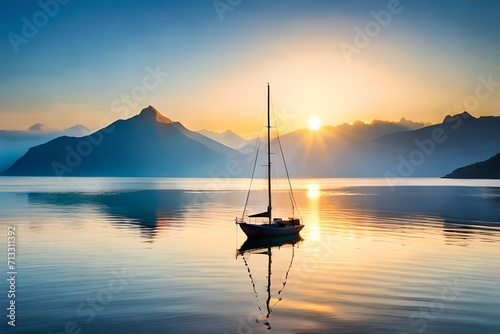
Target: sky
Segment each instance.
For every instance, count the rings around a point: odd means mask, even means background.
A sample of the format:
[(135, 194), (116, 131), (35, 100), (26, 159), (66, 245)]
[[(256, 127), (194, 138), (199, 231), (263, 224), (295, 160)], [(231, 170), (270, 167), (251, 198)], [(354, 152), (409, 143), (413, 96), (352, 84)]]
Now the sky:
[(122, 118), (129, 118), (151, 104), (163, 114), (193, 130), (234, 131), (241, 134), (258, 131), (266, 110), (266, 84), (270, 82), (273, 108), (284, 132), (306, 127), (307, 120), (316, 114), (324, 125), (332, 125), (377, 119), (395, 121), (403, 118), (437, 124), (447, 115), (467, 110), (474, 115), (500, 115), (500, 1), (442, 0), (339, 1), (335, 0), (186, 0), (182, 1), (54, 0), (27, 1), (1, 0), (0, 8), (0, 129), (25, 129), (38, 122), (49, 128), (64, 129), (78, 123), (96, 129)]

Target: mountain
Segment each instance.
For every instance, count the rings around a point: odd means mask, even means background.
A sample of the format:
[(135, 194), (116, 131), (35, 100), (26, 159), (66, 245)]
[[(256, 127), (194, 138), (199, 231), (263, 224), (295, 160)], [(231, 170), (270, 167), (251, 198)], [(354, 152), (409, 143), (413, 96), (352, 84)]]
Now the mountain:
[(399, 126), (400, 125), (408, 129), (409, 130), (414, 130), (422, 128), (426, 126), (432, 125), (432, 124), (421, 122), (415, 122), (410, 120), (406, 120), (403, 116), (399, 122)]
[(389, 134), (408, 131), (423, 128), (425, 124), (409, 121), (403, 118), (400, 122), (393, 122), (377, 120), (374, 120), (369, 124), (359, 121), (354, 122), (352, 125), (347, 123), (333, 127), (324, 127), (330, 129), (330, 131), (336, 132), (341, 135), (352, 136), (361, 139), (361, 138), (370, 140)]
[[(332, 127), (324, 126), (316, 131), (302, 129), (280, 136), (280, 142), (285, 154), (288, 170), (292, 177), (385, 177), (389, 182), (398, 177), (440, 177), (459, 167), (485, 160), (499, 152), (500, 143), (500, 117), (475, 117), (466, 112), (446, 116), (442, 123), (428, 126), (403, 119), (398, 122), (373, 121), (370, 125), (360, 122)], [(5, 171), (3, 175), (126, 176), (215, 176), (220, 178), (249, 176), (248, 168), (253, 166), (251, 157), (255, 154), (255, 145), (248, 145), (236, 150), (207, 137), (201, 133), (188, 130), (181, 123), (172, 121), (150, 106), (128, 120), (120, 120), (90, 135), (79, 138), (64, 136), (32, 148), (9, 168)], [(278, 171), (280, 161), (276, 153), (273, 163), (276, 175), (285, 175), (283, 170)], [(259, 167), (267, 163), (263, 160), (257, 162), (256, 176), (263, 176), (265, 169)], [(280, 149), (275, 138), (272, 142), (272, 152), (278, 153)], [(29, 131), (36, 135), (45, 131)], [(230, 132), (226, 132), (228, 138), (234, 137)], [(266, 148), (262, 146), (259, 153), (265, 152)], [(0, 145), (2, 145), (2, 134), (0, 130)]]
[(239, 176), (243, 176), (242, 154), (234, 150), (190, 130), (160, 114), (154, 107), (150, 106), (141, 111), (138, 115), (126, 120), (119, 120), (92, 134), (80, 138), (63, 136), (32, 148), (1, 175), (46, 176), (89, 176), (174, 177)]
[(48, 142), (48, 141), (64, 135), (71, 136), (75, 136), (79, 137), (90, 134), (93, 131), (81, 125), (76, 125), (63, 131), (53, 130), (47, 130), (43, 124), (37, 123), (32, 126), (26, 131), (14, 131), (0, 130), (0, 171), (4, 170), (13, 164), (13, 163), (27, 152), (29, 148)]
[(500, 117), (485, 116), (477, 118), (464, 111), (460, 114), (446, 116), (441, 124), (437, 124), (413, 131), (392, 134), (381, 137), (375, 140), (378, 147), (378, 156), (386, 161), (385, 167), (389, 174), (398, 176), (439, 177), (460, 166), (468, 165), (475, 162), (484, 160), (497, 153), (500, 146)]
[[(345, 124), (334, 127), (323, 127), (318, 131), (303, 129), (281, 136), (281, 143), (286, 154), (288, 168), (291, 175), (297, 177), (383, 177), (389, 180), (399, 177), (439, 177), (458, 167), (486, 159), (497, 153), (500, 146), (500, 117), (474, 117), (465, 111), (461, 114), (446, 117), (441, 123), (408, 131), (400, 122), (385, 122), (375, 121), (370, 124), (357, 122), (352, 125)], [(274, 152), (278, 149), (275, 145)]]
[[(346, 123), (338, 126), (323, 126), (317, 131), (303, 129), (281, 136), (281, 143), (285, 152), (288, 168), (292, 176), (301, 177), (380, 177), (380, 169), (384, 169), (384, 161), (378, 158), (378, 145), (374, 143), (375, 139), (385, 135), (408, 132), (413, 127), (418, 127), (416, 123), (411, 126), (397, 122), (391, 122), (376, 120), (369, 124), (358, 121), (351, 125)], [(273, 143), (273, 152), (280, 149)]]
[(219, 132), (215, 132), (204, 129), (197, 132), (201, 134), (216, 141), (234, 149), (239, 149), (246, 145), (248, 142), (244, 139), (232, 131), (231, 130), (227, 130), (221, 133)]
[(467, 179), (500, 179), (500, 153), (496, 155), (485, 161), (479, 162), (463, 167), (459, 168), (455, 170), (451, 173), (446, 175), (444, 178)]
[[(395, 128), (398, 127), (403, 131), (412, 130), (416, 130), (432, 124), (430, 124), (422, 122), (417, 122), (409, 120), (408, 121), (405, 117), (401, 118), (399, 122), (395, 122), (378, 120), (376, 119), (371, 122), (370, 125), (376, 125), (383, 126), (384, 124)], [(388, 131), (392, 132), (394, 131), (390, 130)]]
[(92, 131), (92, 130), (80, 124), (77, 124), (73, 126), (64, 130), (63, 133), (64, 135), (71, 136), (81, 137), (82, 136), (89, 135)]
[(0, 171), (4, 170), (10, 166), (24, 154), (25, 154), (30, 147), (39, 145), (57, 137), (58, 135), (51, 132), (39, 131), (14, 131), (0, 130)]

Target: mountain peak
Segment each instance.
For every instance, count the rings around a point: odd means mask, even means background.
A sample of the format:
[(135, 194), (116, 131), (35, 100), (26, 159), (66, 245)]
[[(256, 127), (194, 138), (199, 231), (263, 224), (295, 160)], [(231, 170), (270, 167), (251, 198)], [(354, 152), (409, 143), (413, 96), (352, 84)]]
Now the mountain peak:
[(80, 124), (77, 124), (73, 126), (64, 130), (65, 131), (89, 131), (90, 129), (85, 126)]
[(142, 119), (153, 120), (159, 123), (171, 124), (172, 122), (170, 119), (162, 115), (157, 109), (150, 105), (146, 108), (144, 108), (140, 113), (138, 117)]
[(452, 120), (457, 118), (461, 118), (465, 120), (475, 120), (477, 119), (466, 111), (463, 112), (452, 116), (450, 115), (448, 115), (444, 118), (443, 123), (448, 122)]

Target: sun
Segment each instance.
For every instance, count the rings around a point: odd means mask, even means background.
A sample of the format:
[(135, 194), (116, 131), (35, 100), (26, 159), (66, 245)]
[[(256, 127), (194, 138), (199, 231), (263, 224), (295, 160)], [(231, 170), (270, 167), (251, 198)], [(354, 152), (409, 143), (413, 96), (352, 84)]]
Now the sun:
[(321, 123), (320, 119), (316, 116), (312, 116), (307, 122), (308, 126), (310, 130), (317, 130), (320, 128), (321, 124)]
[(308, 186), (307, 197), (312, 200), (315, 200), (319, 198), (321, 194), (321, 190), (320, 189), (319, 184), (315, 183), (309, 183)]

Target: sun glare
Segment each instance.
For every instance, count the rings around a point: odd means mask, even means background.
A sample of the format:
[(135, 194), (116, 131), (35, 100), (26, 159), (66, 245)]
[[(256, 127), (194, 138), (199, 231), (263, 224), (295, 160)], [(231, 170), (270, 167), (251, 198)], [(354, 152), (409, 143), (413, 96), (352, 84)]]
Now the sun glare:
[(308, 186), (307, 197), (310, 199), (314, 200), (319, 198), (320, 196), (320, 189), (319, 184), (315, 183), (309, 183)]
[(321, 125), (321, 121), (320, 120), (317, 116), (312, 116), (307, 122), (308, 126), (310, 130), (317, 130), (319, 129)]

